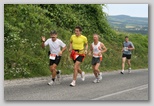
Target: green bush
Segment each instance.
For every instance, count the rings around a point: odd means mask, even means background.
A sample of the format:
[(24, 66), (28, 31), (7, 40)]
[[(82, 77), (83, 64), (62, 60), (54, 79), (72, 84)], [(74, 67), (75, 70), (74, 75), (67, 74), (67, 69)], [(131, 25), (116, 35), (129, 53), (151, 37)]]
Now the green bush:
[[(67, 50), (63, 54), (60, 63), (57, 68), (62, 70), (62, 74), (71, 74), (73, 71), (73, 62), (70, 58), (68, 50), (69, 46), (69, 40), (74, 31), (74, 27), (78, 25), (82, 26), (83, 30), (83, 33), (88, 39), (89, 48), (93, 40), (92, 34), (97, 32), (100, 36), (100, 41), (104, 43), (108, 50), (103, 56), (103, 61), (100, 66), (101, 71), (105, 71), (116, 70), (121, 69), (121, 55), (122, 44), (124, 40), (125, 35), (130, 35), (130, 40), (134, 43), (135, 49), (132, 56), (132, 68), (143, 68), (148, 67), (148, 36), (146, 35), (134, 34), (130, 34), (126, 33), (116, 32), (109, 27), (106, 17), (106, 13), (103, 12), (102, 9), (105, 5), (93, 4), (54, 4), (51, 5), (47, 4), (40, 4), (42, 5), (34, 4), (5, 4), (4, 7), (4, 68), (4, 79), (24, 78), (42, 76), (46, 76), (50, 75), (49, 66), (48, 54), (49, 48), (47, 47), (44, 49), (41, 48), (41, 35), (46, 36), (47, 39), (51, 36), (49, 34), (51, 30), (56, 30), (58, 33), (58, 38), (62, 40), (67, 46)], [(91, 62), (91, 57), (87, 56), (81, 66), (82, 69), (89, 73), (92, 73)]]

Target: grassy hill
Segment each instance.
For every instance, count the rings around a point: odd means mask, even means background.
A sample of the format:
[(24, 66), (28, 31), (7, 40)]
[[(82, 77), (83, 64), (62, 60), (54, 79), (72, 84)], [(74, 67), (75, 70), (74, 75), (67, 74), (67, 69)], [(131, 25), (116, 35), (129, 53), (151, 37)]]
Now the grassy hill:
[(109, 16), (107, 17), (108, 21), (112, 28), (114, 28), (116, 30), (126, 32), (133, 33), (148, 34), (148, 18), (135, 17), (131, 17), (126, 15), (117, 15), (113, 16)]
[[(51, 30), (56, 30), (58, 33), (58, 38), (62, 40), (67, 46), (69, 49), (69, 40), (71, 36), (74, 32), (74, 27), (80, 25), (83, 29), (82, 34), (86, 36), (88, 39), (89, 48), (93, 41), (92, 34), (97, 32), (100, 36), (100, 41), (103, 42), (108, 49), (106, 53), (103, 54), (103, 61), (100, 68), (101, 71), (105, 71), (120, 70), (121, 68), (121, 54), (122, 44), (126, 35), (129, 36), (130, 40), (133, 42), (136, 49), (133, 51), (132, 62), (132, 69), (139, 68), (148, 68), (148, 35), (142, 36), (141, 34), (137, 34), (123, 33), (118, 31), (114, 31), (111, 27), (110, 29), (106, 16), (106, 14), (101, 10), (104, 5), (94, 4), (57, 4), (41, 4), (43, 5), (35, 4), (5, 4), (4, 7), (4, 79), (25, 78), (43, 76), (48, 76), (51, 74), (49, 70), (49, 63), (48, 54), (49, 48), (47, 47), (44, 49), (41, 48), (41, 36), (43, 35), (47, 38), (51, 37), (49, 34)], [(57, 68), (62, 70), (62, 74), (73, 74), (73, 62), (70, 58), (68, 48), (63, 54), (60, 63)], [(92, 73), (91, 62), (91, 57), (87, 55), (84, 61), (80, 67), (87, 73)]]

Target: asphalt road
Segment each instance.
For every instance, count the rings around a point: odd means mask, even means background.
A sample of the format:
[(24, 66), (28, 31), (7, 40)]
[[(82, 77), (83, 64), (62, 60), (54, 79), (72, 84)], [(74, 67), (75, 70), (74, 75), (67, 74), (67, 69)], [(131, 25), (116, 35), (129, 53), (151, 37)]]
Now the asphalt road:
[(148, 69), (141, 69), (139, 70), (132, 70), (132, 73), (128, 74), (126, 70), (124, 74), (125, 75), (120, 74), (119, 71), (109, 72), (104, 72), (102, 81), (99, 83), (93, 83), (94, 78), (93, 74), (86, 74), (86, 78), (84, 82), (82, 81), (81, 80), (80, 75), (78, 75), (77, 84), (75, 87), (70, 87), (69, 85), (72, 80), (72, 75), (70, 76), (62, 76), (62, 79), (61, 84), (56, 84), (52, 86), (47, 85), (47, 81), (48, 82), (50, 78), (48, 77), (25, 79), (9, 81), (4, 81), (4, 99), (7, 100), (115, 100), (149, 100), (149, 94), (148, 96), (149, 91), (148, 82), (149, 82)]

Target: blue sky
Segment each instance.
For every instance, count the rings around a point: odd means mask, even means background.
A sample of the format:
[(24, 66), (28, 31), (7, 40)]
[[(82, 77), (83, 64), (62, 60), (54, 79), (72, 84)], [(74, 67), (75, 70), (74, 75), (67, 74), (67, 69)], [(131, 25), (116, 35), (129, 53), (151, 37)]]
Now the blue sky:
[(106, 4), (106, 8), (103, 9), (103, 11), (107, 13), (109, 15), (128, 15), (134, 17), (148, 17), (148, 4)]

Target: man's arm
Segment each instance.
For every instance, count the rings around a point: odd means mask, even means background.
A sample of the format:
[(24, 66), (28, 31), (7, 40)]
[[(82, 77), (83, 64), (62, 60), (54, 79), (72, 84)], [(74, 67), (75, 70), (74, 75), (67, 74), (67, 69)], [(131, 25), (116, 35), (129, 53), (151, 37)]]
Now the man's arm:
[(70, 42), (69, 52), (73, 51), (72, 50), (72, 42)]
[(62, 54), (66, 49), (68, 47), (64, 46), (66, 47), (63, 47), (61, 51), (62, 51)]
[(128, 50), (134, 50), (135, 48), (132, 42), (131, 43), (131, 48), (128, 48)]
[(85, 54), (87, 54), (88, 46), (88, 41), (86, 36), (84, 40), (85, 48)]
[(61, 51), (59, 53), (60, 56), (62, 56), (62, 54), (66, 49), (68, 47), (64, 46), (66, 47), (63, 47)]
[(128, 50), (134, 50), (136, 48), (128, 48)]
[(90, 44), (90, 49), (88, 55), (90, 56), (92, 54), (93, 50), (92, 44), (91, 46)]
[(88, 47), (88, 43), (86, 43), (85, 46), (85, 54), (87, 54)]
[(45, 47), (44, 42), (43, 40), (42, 42), (42, 48), (44, 48)]
[(73, 48), (72, 49), (73, 37), (72, 39), (73, 35), (72, 37), (71, 35), (70, 42), (69, 52), (71, 52)]
[(40, 37), (42, 38), (42, 48), (46, 47), (45, 46), (44, 41), (45, 43), (46, 38), (44, 36)]
[(103, 49), (101, 53), (103, 53), (107, 51), (107, 50), (106, 46), (102, 43), (101, 42), (101, 46)]

